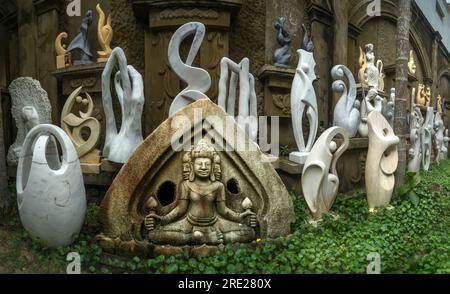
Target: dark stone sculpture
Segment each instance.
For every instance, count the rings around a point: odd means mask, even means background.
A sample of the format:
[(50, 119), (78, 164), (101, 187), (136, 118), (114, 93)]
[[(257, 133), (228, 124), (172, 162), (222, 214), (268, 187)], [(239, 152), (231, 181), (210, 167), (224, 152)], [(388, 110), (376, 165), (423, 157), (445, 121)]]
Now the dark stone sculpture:
[(93, 55), (90, 50), (90, 47), (88, 41), (88, 36), (89, 28), (92, 22), (93, 13), (92, 10), (88, 10), (82, 21), (80, 28), (80, 32), (73, 40), (70, 44), (66, 51), (67, 52), (71, 52), (78, 49), (80, 53), (80, 59), (74, 60), (73, 64), (76, 65), (92, 63), (92, 59)]
[(308, 52), (311, 52), (311, 54), (314, 50), (314, 45), (311, 37), (305, 25), (303, 24), (302, 23), (302, 27), (304, 34), (304, 36), (301, 48), (302, 49)]
[(275, 28), (278, 32), (277, 33), (277, 41), (282, 47), (275, 50), (273, 57), (273, 61), (276, 66), (283, 67), (288, 67), (290, 61), (292, 56), (292, 51), (291, 47), (292, 39), (291, 34), (284, 29), (284, 25), (286, 20), (284, 17), (279, 17), (275, 23)]

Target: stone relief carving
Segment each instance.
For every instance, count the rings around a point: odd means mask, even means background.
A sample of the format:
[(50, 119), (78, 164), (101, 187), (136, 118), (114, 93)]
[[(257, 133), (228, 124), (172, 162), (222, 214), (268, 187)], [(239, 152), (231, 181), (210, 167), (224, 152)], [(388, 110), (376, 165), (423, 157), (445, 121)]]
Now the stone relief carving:
[(409, 57), (408, 66), (408, 70), (409, 74), (414, 75), (416, 74), (416, 69), (417, 67), (415, 63), (414, 54), (413, 50), (410, 50)]
[(291, 50), (292, 39), (291, 34), (285, 30), (285, 26), (286, 18), (284, 17), (278, 17), (276, 22), (275, 22), (274, 26), (277, 31), (277, 40), (281, 48), (276, 49), (273, 56), (273, 61), (275, 66), (284, 67), (288, 67), (292, 56), (292, 48)]
[[(316, 95), (313, 83), (316, 79), (315, 70), (316, 61), (315, 63), (313, 52), (307, 51), (303, 49), (299, 49), (297, 52), (299, 56), (299, 60), (298, 64), (292, 85), (291, 92), (291, 103), (292, 123), (295, 140), (299, 151), (291, 153), (289, 156), (289, 160), (304, 164), (307, 158), (316, 138), (318, 127), (318, 109)], [(302, 121), (305, 110), (309, 125), (308, 138), (305, 144)], [(309, 44), (304, 44), (301, 46), (306, 48)]]
[[(144, 101), (144, 88), (141, 74), (132, 66), (127, 64), (126, 55), (120, 47), (116, 47), (113, 51), (105, 66), (102, 76), (102, 99), (106, 122), (106, 132), (103, 156), (109, 160), (118, 163), (124, 163), (143, 140), (142, 133), (141, 120)], [(117, 129), (112, 101), (111, 88), (111, 76), (117, 62), (119, 70), (116, 72), (114, 78), (114, 87), (121, 106), (122, 122), (119, 132)]]
[(384, 117), (378, 112), (374, 111), (368, 114), (369, 138), (369, 145), (366, 165), (365, 176), (368, 204), (371, 211), (378, 207), (385, 207), (389, 205), (394, 187), (395, 181), (395, 173), (398, 163), (398, 153), (397, 146), (399, 142), (399, 138), (394, 133), (391, 127)]
[(172, 19), (183, 18), (190, 19), (194, 18), (207, 19), (215, 19), (219, 18), (219, 14), (217, 11), (210, 9), (204, 10), (196, 8), (194, 9), (189, 9), (179, 8), (174, 10), (172, 9), (166, 9), (160, 12), (159, 17), (162, 19)]
[(12, 103), (11, 112), (17, 128), (17, 133), (15, 141), (9, 148), (7, 156), (7, 162), (9, 166), (15, 166), (17, 165), (20, 152), (27, 133), (36, 125), (46, 123), (51, 123), (51, 105), (46, 91), (41, 86), (38, 80), (35, 80), (29, 77), (21, 77), (10, 83), (9, 90)]
[[(312, 216), (314, 220), (322, 219), (322, 215), (329, 212), (335, 200), (339, 186), (339, 180), (336, 168), (336, 164), (341, 155), (346, 151), (349, 143), (349, 139), (347, 131), (340, 127), (332, 127), (325, 131), (318, 139), (314, 145), (304, 165), (301, 180), (303, 194), (310, 210)], [(343, 137), (343, 142), (338, 149), (337, 143), (331, 140), (339, 135)]]
[(97, 52), (99, 56), (96, 62), (106, 62), (111, 54), (112, 50), (110, 46), (113, 36), (113, 30), (111, 24), (111, 14), (107, 18), (99, 3), (97, 4), (96, 9), (99, 15), (97, 34), (99, 43), (102, 50)]
[[(193, 67), (192, 64), (199, 50), (205, 34), (205, 27), (202, 23), (196, 22), (190, 22), (183, 25), (173, 34), (168, 47), (168, 60), (172, 70), (176, 73), (177, 76), (187, 84), (187, 87), (178, 94), (174, 99), (169, 110), (169, 117), (173, 115), (173, 114), (194, 101), (201, 99), (210, 99), (205, 94), (209, 89), (211, 85), (211, 78), (208, 72), (201, 68)], [(194, 33), (194, 37), (192, 43), (186, 62), (182, 62), (180, 55), (180, 48), (182, 41)]]
[(92, 10), (88, 10), (82, 21), (80, 28), (80, 32), (72, 41), (67, 48), (66, 52), (72, 52), (75, 50), (79, 50), (79, 59), (73, 61), (73, 64), (76, 65), (92, 63), (93, 55), (90, 50), (90, 45), (88, 40), (88, 36), (89, 28), (92, 22), (93, 14)]
[[(352, 73), (345, 65), (335, 65), (331, 71), (331, 75), (334, 81), (332, 85), (333, 92), (343, 93), (334, 110), (333, 122), (333, 126), (339, 126), (347, 130), (350, 138), (353, 138), (356, 134), (360, 125), (360, 102), (356, 98), (356, 84)], [(349, 84), (349, 90), (347, 93), (347, 87), (343, 80), (344, 76), (348, 78)]]
[[(235, 117), (238, 125), (247, 133), (251, 140), (256, 142), (257, 138), (258, 128), (257, 97), (256, 97), (254, 76), (249, 73), (249, 59), (245, 58), (238, 64), (224, 56), (221, 61), (221, 67), (219, 85), (218, 105), (227, 112), (230, 116)], [(238, 87), (238, 81), (239, 83), (239, 93), (238, 116), (235, 116), (236, 102), (236, 94)]]
[(286, 115), (291, 115), (290, 95), (290, 94), (283, 95), (281, 94), (276, 94), (272, 96), (273, 104), (277, 107)]

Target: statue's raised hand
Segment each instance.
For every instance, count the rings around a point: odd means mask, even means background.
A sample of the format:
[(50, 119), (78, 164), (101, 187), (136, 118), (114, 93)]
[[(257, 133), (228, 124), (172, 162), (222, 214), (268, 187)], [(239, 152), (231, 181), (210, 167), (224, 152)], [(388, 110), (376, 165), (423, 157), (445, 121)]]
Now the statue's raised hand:
[(246, 217), (249, 216), (249, 223), (251, 227), (256, 227), (257, 223), (257, 221), (256, 214), (253, 212), (249, 210), (246, 211), (241, 213), (240, 213), (239, 217), (243, 220), (245, 220)]

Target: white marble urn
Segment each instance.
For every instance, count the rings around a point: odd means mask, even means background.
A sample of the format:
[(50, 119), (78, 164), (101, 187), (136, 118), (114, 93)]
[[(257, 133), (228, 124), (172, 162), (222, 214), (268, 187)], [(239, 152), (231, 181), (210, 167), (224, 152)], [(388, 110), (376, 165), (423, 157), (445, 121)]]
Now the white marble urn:
[[(80, 231), (83, 225), (86, 209), (86, 196), (81, 169), (76, 150), (69, 138), (62, 129), (50, 124), (42, 124), (33, 128), (26, 136), (19, 159), (16, 184), (18, 208), (22, 224), (32, 237), (36, 237), (47, 246), (53, 247), (69, 245)], [(58, 154), (57, 142), (61, 146), (62, 156)]]

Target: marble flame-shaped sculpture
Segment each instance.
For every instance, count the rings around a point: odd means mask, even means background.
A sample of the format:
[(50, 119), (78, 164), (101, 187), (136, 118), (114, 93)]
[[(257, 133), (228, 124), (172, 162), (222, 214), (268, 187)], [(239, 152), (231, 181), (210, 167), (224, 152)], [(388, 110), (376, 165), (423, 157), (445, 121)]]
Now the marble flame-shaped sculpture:
[[(322, 215), (329, 212), (334, 202), (338, 192), (339, 180), (336, 168), (336, 164), (341, 155), (346, 151), (349, 143), (349, 139), (347, 131), (340, 127), (332, 127), (323, 132), (314, 145), (304, 166), (301, 179), (302, 185), (302, 191), (314, 220), (322, 219)], [(336, 142), (332, 141), (338, 135), (342, 136), (343, 142), (338, 148)]]
[[(297, 52), (299, 56), (299, 60), (298, 64), (292, 85), (291, 92), (291, 110), (293, 130), (296, 143), (299, 151), (290, 153), (289, 158), (292, 161), (299, 163), (304, 164), (315, 141), (318, 129), (318, 109), (316, 95), (313, 83), (316, 79), (315, 70), (316, 63), (312, 52), (300, 48)], [(302, 119), (305, 112), (308, 119), (309, 125), (308, 138), (305, 144)], [(306, 48), (308, 44), (302, 44), (302, 48)]]
[(358, 77), (359, 81), (363, 88), (368, 87), (369, 89), (374, 88), (378, 91), (383, 92), (384, 90), (384, 81), (385, 75), (383, 72), (383, 63), (381, 60), (375, 61), (374, 47), (373, 44), (368, 44), (364, 47), (364, 51), (360, 46), (360, 55), (359, 59), (360, 69), (358, 73)]
[(35, 80), (29, 77), (22, 77), (12, 81), (9, 87), (9, 91), (12, 103), (11, 112), (17, 128), (17, 133), (15, 141), (9, 148), (7, 156), (7, 162), (9, 166), (16, 166), (18, 162), (18, 158), (27, 133), (36, 125), (44, 123), (51, 123), (51, 105), (46, 91), (41, 86), (38, 80)]
[(410, 50), (408, 65), (408, 70), (409, 74), (414, 75), (416, 74), (416, 68), (417, 68), (415, 63), (414, 54), (413, 50)]
[(292, 51), (291, 47), (292, 39), (291, 34), (285, 30), (285, 26), (286, 18), (284, 17), (278, 17), (276, 22), (275, 22), (274, 26), (277, 31), (277, 40), (281, 48), (276, 49), (273, 56), (273, 61), (275, 66), (284, 67), (288, 67), (290, 61), (292, 57)]
[(422, 144), (422, 165), (424, 170), (428, 172), (430, 165), (431, 161), (432, 147), (432, 140), (434, 133), (434, 111), (433, 107), (428, 107), (426, 117), (423, 125), (421, 134), (422, 134), (421, 140)]
[(395, 182), (395, 173), (398, 163), (398, 153), (397, 146), (399, 142), (399, 138), (394, 134), (393, 130), (385, 118), (378, 112), (374, 111), (368, 114), (369, 138), (369, 143), (365, 174), (366, 187), (368, 204), (371, 211), (378, 207), (387, 207), (391, 199)]
[(63, 32), (59, 34), (55, 40), (56, 63), (56, 68), (59, 69), (69, 67), (72, 65), (71, 56), (71, 54), (66, 52), (65, 47), (66, 46), (62, 44), (62, 40), (68, 38), (68, 34), (65, 32)]
[(92, 63), (92, 59), (93, 55), (90, 50), (90, 46), (88, 38), (89, 28), (92, 22), (93, 14), (92, 10), (88, 10), (85, 16), (82, 21), (80, 28), (80, 32), (72, 41), (66, 51), (67, 52), (71, 52), (75, 50), (79, 50), (79, 59), (73, 61), (73, 65), (78, 65)]
[[(239, 64), (225, 57), (221, 60), (218, 101), (218, 105), (227, 112), (230, 116), (235, 117), (238, 125), (246, 132), (250, 139), (256, 142), (257, 138), (258, 126), (257, 99), (255, 89), (255, 80), (253, 75), (249, 71), (249, 59), (244, 57)], [(239, 101), (238, 116), (235, 116), (236, 102), (236, 94), (238, 87), (239, 82)]]
[[(100, 150), (96, 149), (100, 138), (100, 131), (101, 127), (99, 121), (95, 118), (91, 116), (94, 108), (94, 104), (90, 95), (86, 92), (86, 98), (81, 98), (82, 85), (69, 96), (63, 108), (61, 116), (61, 127), (68, 135), (74, 145), (81, 163), (84, 172), (87, 172), (91, 170), (95, 173), (99, 173), (100, 155)], [(86, 112), (79, 110), (79, 116), (72, 113), (73, 109), (76, 104), (87, 108)], [(87, 139), (83, 138), (83, 133), (86, 129), (89, 130)]]
[(97, 30), (97, 34), (99, 43), (102, 50), (97, 52), (99, 56), (96, 62), (106, 62), (111, 54), (112, 50), (110, 46), (111, 41), (113, 37), (113, 30), (111, 24), (111, 14), (107, 18), (99, 3), (97, 4), (96, 9), (98, 13), (99, 17)]
[[(118, 163), (124, 163), (143, 140), (142, 133), (141, 120), (144, 101), (144, 88), (141, 74), (132, 66), (127, 64), (126, 56), (120, 47), (115, 47), (105, 66), (102, 76), (102, 98), (106, 121), (106, 133), (103, 154), (108, 160)], [(116, 65), (117, 62), (119, 71), (115, 73), (114, 84), (117, 96), (121, 106), (122, 124), (118, 133), (113, 107), (111, 91), (111, 76)]]
[(389, 95), (389, 100), (386, 100), (383, 106), (383, 114), (385, 118), (386, 118), (391, 126), (392, 127), (394, 127), (394, 123), (395, 105), (395, 94), (396, 96), (395, 88), (391, 88), (390, 97)]
[(446, 158), (446, 152), (444, 144), (444, 139), (445, 139), (444, 135), (445, 129), (444, 122), (441, 117), (441, 114), (437, 111), (434, 118), (434, 125), (435, 131), (434, 138), (436, 149), (436, 162), (438, 162), (441, 160)]
[[(193, 67), (192, 64), (201, 46), (201, 44), (205, 35), (205, 27), (202, 23), (196, 22), (189, 22), (178, 28), (171, 38), (168, 48), (168, 60), (172, 70), (174, 71), (181, 80), (187, 84), (187, 87), (183, 90), (174, 98), (169, 110), (169, 117), (184, 107), (193, 102), (200, 99), (209, 99), (205, 94), (209, 89), (211, 85), (211, 78), (208, 72), (201, 68)], [(194, 33), (193, 40), (187, 58), (186, 62), (182, 62), (180, 55), (180, 48), (182, 41)]]
[[(333, 126), (338, 126), (347, 130), (350, 138), (353, 138), (357, 133), (360, 122), (360, 110), (359, 112), (360, 102), (356, 98), (356, 84), (352, 73), (345, 65), (335, 65), (331, 71), (331, 75), (334, 81), (332, 85), (332, 90), (343, 94), (337, 103), (334, 110)], [(345, 83), (342, 79), (346, 76), (349, 82), (349, 91), (348, 91)]]
[[(45, 245), (53, 247), (69, 245), (80, 231), (84, 220), (86, 208), (86, 197), (82, 174), (77, 154), (70, 140), (63, 130), (53, 125), (47, 124), (41, 124), (32, 129), (26, 137), (20, 157), (17, 172), (17, 180), (16, 184), (18, 209), (22, 224), (31, 236), (38, 237)], [(62, 152), (61, 161), (59, 156), (56, 141), (61, 146)]]

